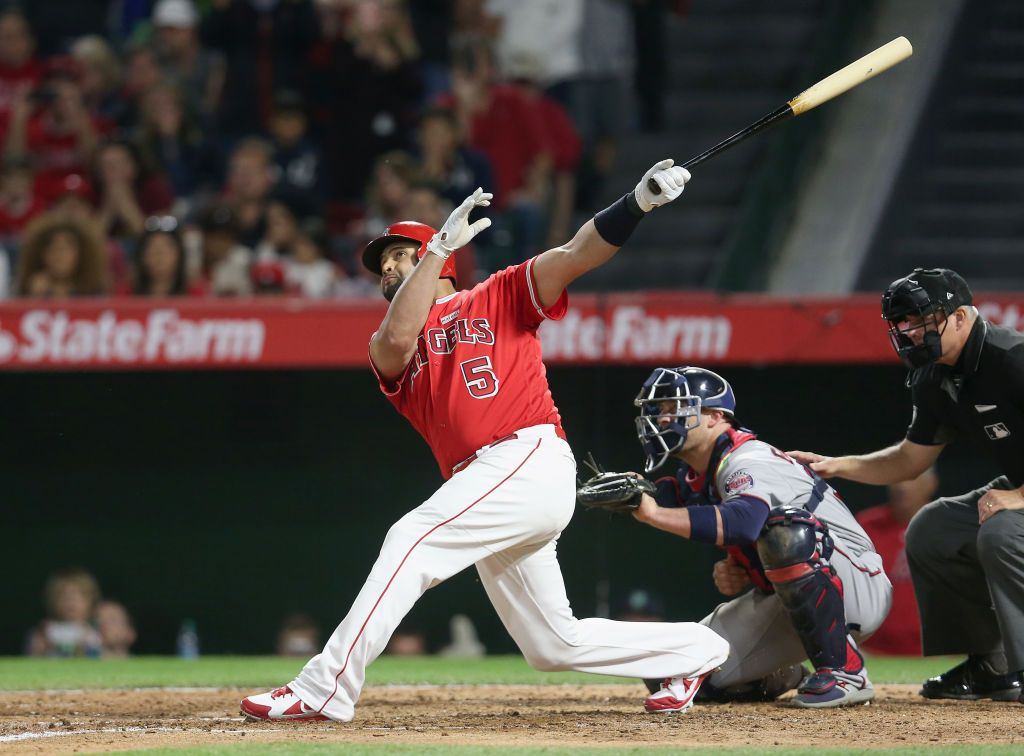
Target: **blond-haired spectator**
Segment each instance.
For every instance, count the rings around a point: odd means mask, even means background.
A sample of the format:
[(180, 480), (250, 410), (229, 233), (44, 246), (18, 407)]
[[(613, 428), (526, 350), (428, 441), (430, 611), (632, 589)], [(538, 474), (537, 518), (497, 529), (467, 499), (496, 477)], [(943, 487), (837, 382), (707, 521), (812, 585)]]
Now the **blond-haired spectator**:
[(78, 63), (80, 74), (80, 82), (83, 100), (87, 108), (92, 112), (115, 121), (120, 121), (124, 118), (125, 104), (119, 96), (123, 74), (121, 64), (116, 54), (107, 41), (98, 35), (87, 35), (76, 40), (70, 50), (71, 57)]
[(47, 618), (30, 632), (27, 652), (34, 656), (99, 656), (101, 645), (100, 635), (90, 623), (100, 595), (99, 585), (94, 576), (83, 569), (75, 567), (61, 570), (49, 576), (44, 589)]

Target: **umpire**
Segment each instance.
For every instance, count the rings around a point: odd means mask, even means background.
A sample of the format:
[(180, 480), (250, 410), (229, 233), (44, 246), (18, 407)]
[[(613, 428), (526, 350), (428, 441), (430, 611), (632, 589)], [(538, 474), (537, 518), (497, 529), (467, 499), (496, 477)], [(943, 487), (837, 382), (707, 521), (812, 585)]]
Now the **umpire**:
[(889, 285), (882, 298), (882, 317), (888, 321), (890, 337), (898, 354), (910, 370), (907, 383), (912, 392), (913, 416), (905, 438), (897, 444), (873, 453), (830, 458), (807, 452), (789, 452), (824, 477), (834, 476), (879, 486), (916, 477), (933, 463), (945, 446), (959, 436), (973, 440), (999, 465), (1003, 475), (968, 493), (931, 502), (913, 518), (906, 533), (906, 550), (921, 617), (924, 655), (967, 654), (966, 661), (924, 683), (920, 694), (926, 698), (1020, 700), (1024, 655), (1024, 343), (1024, 334), (986, 322), (972, 304), (972, 294), (965, 280), (951, 269), (918, 269)]

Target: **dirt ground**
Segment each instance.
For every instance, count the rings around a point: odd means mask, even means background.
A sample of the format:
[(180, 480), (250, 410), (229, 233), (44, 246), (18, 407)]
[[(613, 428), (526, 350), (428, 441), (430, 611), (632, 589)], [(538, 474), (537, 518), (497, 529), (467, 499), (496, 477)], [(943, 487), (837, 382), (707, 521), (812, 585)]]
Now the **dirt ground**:
[(53, 753), (200, 746), (230, 743), (259, 744), (281, 741), (333, 744), (360, 743), (418, 745), (567, 746), (814, 746), (872, 747), (975, 743), (1003, 744), (1024, 743), (1024, 707), (1017, 703), (973, 702), (926, 702), (912, 685), (881, 685), (872, 705), (818, 712), (796, 709), (783, 702), (767, 705), (700, 705), (683, 715), (646, 715), (641, 708), (645, 690), (639, 685), (380, 687), (365, 689), (356, 720), (350, 723), (251, 723), (238, 716), (237, 702), (249, 690), (96, 690), (57, 692), (0, 692), (0, 752)]

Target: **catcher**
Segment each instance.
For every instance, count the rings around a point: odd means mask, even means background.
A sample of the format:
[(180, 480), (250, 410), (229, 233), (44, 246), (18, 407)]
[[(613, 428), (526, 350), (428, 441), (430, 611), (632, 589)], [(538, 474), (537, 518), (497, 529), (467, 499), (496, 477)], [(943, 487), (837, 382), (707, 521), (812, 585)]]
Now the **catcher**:
[[(578, 501), (585, 506), (631, 513), (639, 521), (677, 535), (724, 548), (726, 557), (714, 565), (713, 580), (721, 594), (737, 597), (720, 605), (701, 622), (726, 639), (732, 648), (727, 661), (704, 684), (698, 698), (716, 701), (770, 700), (797, 686), (795, 705), (817, 709), (869, 702), (875, 695), (855, 640), (866, 638), (884, 621), (891, 604), (891, 586), (871, 541), (832, 488), (814, 472), (737, 425), (733, 390), (721, 376), (700, 367), (657, 368), (644, 384), (634, 404), (641, 410), (636, 420), (637, 434), (646, 454), (645, 472), (653, 472), (673, 456), (683, 461), (675, 475), (650, 482), (632, 473), (600, 473), (578, 489)], [(805, 676), (801, 661), (810, 658), (814, 673)]]

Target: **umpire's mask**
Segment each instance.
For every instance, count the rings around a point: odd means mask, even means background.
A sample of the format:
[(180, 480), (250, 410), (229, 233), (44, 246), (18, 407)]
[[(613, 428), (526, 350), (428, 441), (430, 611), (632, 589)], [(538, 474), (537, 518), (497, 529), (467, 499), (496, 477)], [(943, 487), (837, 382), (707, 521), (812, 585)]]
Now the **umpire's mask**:
[[(883, 294), (881, 303), (882, 317), (888, 322), (890, 339), (897, 353), (906, 366), (911, 369), (926, 366), (942, 356), (941, 338), (947, 324), (948, 316), (960, 307), (972, 305), (972, 294), (965, 280), (951, 269), (925, 269), (917, 268), (910, 274), (891, 283)], [(910, 335), (919, 329), (924, 329), (918, 342)]]

